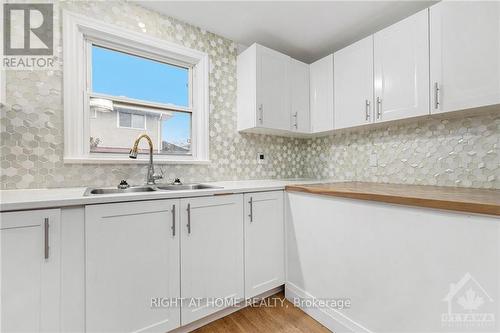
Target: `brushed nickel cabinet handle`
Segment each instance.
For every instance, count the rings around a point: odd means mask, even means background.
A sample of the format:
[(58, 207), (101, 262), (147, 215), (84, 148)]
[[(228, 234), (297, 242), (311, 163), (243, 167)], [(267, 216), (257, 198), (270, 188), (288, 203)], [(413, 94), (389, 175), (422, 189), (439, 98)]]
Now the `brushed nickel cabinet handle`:
[(370, 118), (370, 102), (367, 98), (365, 101), (365, 119), (367, 122)]
[(191, 232), (191, 208), (189, 203), (187, 206), (187, 226), (188, 234), (192, 233)]
[(439, 100), (440, 94), (440, 90), (438, 82), (435, 82), (434, 85), (434, 107), (435, 109), (439, 109), (440, 104)]
[(381, 119), (382, 113), (381, 109), (381, 105), (382, 101), (380, 97), (377, 97), (377, 119)]
[(250, 207), (250, 212), (249, 214), (250, 222), (253, 222), (253, 197), (250, 197), (249, 203)]
[(175, 236), (176, 232), (176, 226), (175, 228), (176, 220), (176, 206), (174, 203), (172, 206), (172, 224), (171, 228), (172, 232), (172, 236)]
[(47, 259), (49, 258), (49, 218), (45, 218), (44, 221), (44, 258)]
[(295, 119), (294, 125), (295, 129), (298, 129), (298, 112), (295, 112), (293, 116)]
[(263, 104), (260, 104), (259, 107), (259, 116), (258, 121), (259, 119), (260, 124), (263, 124), (264, 111), (263, 110)]

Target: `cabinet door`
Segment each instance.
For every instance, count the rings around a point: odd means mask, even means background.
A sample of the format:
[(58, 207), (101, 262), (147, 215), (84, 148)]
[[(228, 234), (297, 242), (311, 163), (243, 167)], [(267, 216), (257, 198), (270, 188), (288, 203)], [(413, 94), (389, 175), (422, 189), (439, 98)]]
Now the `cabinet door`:
[(310, 130), (309, 106), (310, 108), (309, 93), (309, 65), (301, 62), (294, 59), (290, 58), (289, 82), (290, 90), (290, 101), (291, 105), (290, 109), (291, 113), (291, 122), (290, 126), (292, 131), (304, 133), (308, 133)]
[(371, 123), (373, 118), (373, 36), (370, 36), (334, 53), (334, 92), (335, 128), (339, 129)]
[(216, 303), (222, 299), (227, 299), (229, 303), (234, 300), (240, 300), (244, 299), (243, 234), (243, 195), (228, 195), (223, 196), (182, 199), (181, 204), (181, 294), (184, 301), (182, 309), (182, 325), (185, 325), (222, 309), (228, 305)]
[(431, 113), (437, 113), (458, 110), (500, 103), (500, 1), (465, 1), (461, 2), (445, 1), (430, 7), (430, 32)]
[(262, 192), (245, 194), (245, 296), (246, 298), (250, 298), (284, 284), (284, 228), (283, 205), (283, 191), (274, 191), (272, 192)]
[(379, 32), (374, 35), (375, 96), (376, 122), (413, 117), (429, 114), (429, 51), (428, 28), (428, 10), (426, 9), (395, 24)]
[(155, 307), (155, 299), (160, 298), (176, 299), (180, 296), (179, 229), (179, 200), (156, 200), (149, 201), (96, 205), (87, 206), (85, 210), (86, 256), (86, 328), (88, 332), (119, 332), (156, 331), (165, 332), (180, 326), (180, 308), (175, 306)]
[(287, 73), (288, 69), (289, 57), (283, 54), (257, 44), (257, 126), (266, 128), (288, 130), (290, 129), (289, 112), (289, 94)]
[(0, 331), (5, 332), (60, 332), (59, 318), (60, 290), (60, 209), (47, 210), (1, 213), (0, 217), (1, 271), (1, 288), (0, 311), (1, 324)]
[(310, 94), (311, 132), (322, 132), (332, 130), (334, 127), (334, 110), (333, 95), (334, 91), (333, 82), (334, 76), (333, 59), (333, 55), (330, 55), (311, 64), (310, 65)]

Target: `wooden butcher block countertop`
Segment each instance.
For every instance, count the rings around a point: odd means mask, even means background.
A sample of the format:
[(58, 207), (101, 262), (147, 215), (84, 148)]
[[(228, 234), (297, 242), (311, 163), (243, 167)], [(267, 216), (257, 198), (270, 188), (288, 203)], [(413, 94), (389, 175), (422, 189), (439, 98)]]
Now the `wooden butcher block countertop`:
[(286, 191), (304, 192), (314, 194), (325, 195), (390, 203), (431, 208), (492, 215), (500, 216), (500, 190), (486, 189), (479, 189), (417, 185), (390, 184), (363, 182), (339, 182), (337, 183), (330, 183), (306, 185), (292, 185), (286, 186)]

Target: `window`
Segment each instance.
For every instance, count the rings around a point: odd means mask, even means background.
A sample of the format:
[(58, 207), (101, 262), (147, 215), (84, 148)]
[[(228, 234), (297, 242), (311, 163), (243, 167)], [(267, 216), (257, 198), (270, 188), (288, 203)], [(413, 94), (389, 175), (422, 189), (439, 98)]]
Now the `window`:
[[(156, 161), (161, 162), (189, 163), (204, 162), (208, 161), (208, 58), (206, 54), (145, 35), (129, 31), (74, 14), (65, 12), (63, 17), (64, 59), (66, 66), (64, 72), (65, 93), (64, 97), (65, 115), (65, 162), (81, 162), (130, 161), (128, 157), (129, 150), (138, 135), (145, 133), (152, 139)], [(139, 159), (147, 161), (149, 149), (146, 142), (141, 142)]]
[[(90, 153), (102, 153), (127, 154), (131, 144), (138, 135), (144, 133), (148, 134), (152, 140), (156, 154), (178, 154), (187, 155), (191, 154), (191, 122), (192, 104), (190, 99), (191, 83), (191, 65), (182, 66), (167, 63), (100, 46), (96, 42), (91, 42), (90, 58), (86, 62), (90, 64), (89, 75), (89, 96), (90, 110), (105, 113), (110, 112), (116, 114), (117, 122), (115, 126), (113, 117), (103, 115), (90, 121), (90, 136), (94, 141), (90, 143)], [(149, 153), (146, 143), (142, 143), (140, 152)], [(108, 103), (107, 107), (102, 103)]]
[(135, 114), (119, 111), (117, 112), (118, 118), (118, 127), (121, 128), (126, 128), (144, 130), (146, 129), (146, 120), (145, 115), (139, 114)]

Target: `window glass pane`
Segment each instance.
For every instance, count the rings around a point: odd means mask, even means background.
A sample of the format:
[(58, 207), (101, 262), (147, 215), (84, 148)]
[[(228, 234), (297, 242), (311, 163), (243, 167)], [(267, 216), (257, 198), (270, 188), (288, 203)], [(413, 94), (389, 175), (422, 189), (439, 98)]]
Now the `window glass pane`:
[(131, 127), (131, 114), (122, 112), (120, 112), (119, 115), (119, 119), (120, 127)]
[(152, 102), (189, 107), (189, 70), (184, 68), (100, 47), (92, 45), (92, 92), (121, 97), (125, 97)]
[(145, 119), (143, 115), (139, 115), (133, 114), (132, 117), (131, 127), (139, 129), (144, 129), (144, 119)]
[(172, 111), (162, 119), (161, 132), (161, 139), (162, 143), (161, 150), (162, 154), (191, 154), (191, 113), (181, 112), (174, 112)]
[[(152, 141), (155, 154), (176, 154), (187, 155), (191, 154), (191, 112), (176, 112), (168, 110), (152, 109), (146, 109), (142, 107), (109, 105), (92, 107), (91, 111), (95, 109), (95, 117), (89, 117), (90, 127), (90, 151), (96, 153), (115, 153), (128, 154), (136, 138), (143, 133), (149, 135)], [(139, 154), (149, 154), (149, 147), (145, 139), (140, 141), (139, 148)]]

